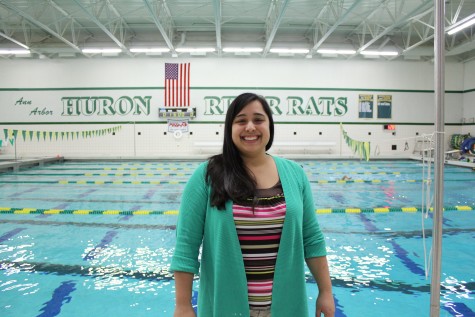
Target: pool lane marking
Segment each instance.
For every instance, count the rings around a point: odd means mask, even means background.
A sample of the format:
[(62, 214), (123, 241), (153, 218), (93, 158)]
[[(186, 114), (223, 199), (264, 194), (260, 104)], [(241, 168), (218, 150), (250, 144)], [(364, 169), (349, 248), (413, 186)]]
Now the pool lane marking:
[[(404, 249), (401, 245), (394, 240), (393, 238), (387, 240), (393, 248), (395, 256), (399, 259), (406, 268), (413, 273), (420, 276), (425, 276), (425, 270), (408, 256), (408, 251)], [(366, 217), (366, 215), (359, 215), (360, 219), (363, 223), (367, 231), (373, 233), (379, 231), (379, 230), (372, 220)]]
[(0, 243), (2, 243), (17, 235), (19, 233), (24, 230), (26, 230), (26, 228), (16, 228), (7, 232), (1, 236), (0, 237)]
[(425, 277), (425, 270), (418, 264), (411, 259), (408, 255), (409, 254), (407, 250), (406, 250), (399, 244), (395, 241), (391, 239), (389, 242), (392, 245), (395, 252), (396, 257), (399, 258), (402, 263), (413, 273), (420, 276)]
[(21, 195), (25, 194), (26, 193), (30, 193), (35, 191), (41, 188), (37, 187), (32, 187), (34, 188), (30, 188), (19, 192), (13, 193), (8, 196), (10, 198), (17, 198)]
[[(81, 276), (89, 278), (104, 277), (104, 271), (109, 271), (107, 276), (111, 277), (130, 278), (139, 280), (160, 281), (169, 281), (173, 280), (173, 274), (169, 272), (167, 267), (159, 267), (158, 270), (144, 272), (136, 269), (127, 269), (123, 267), (113, 270), (107, 270), (102, 266), (93, 266), (81, 264), (63, 264), (44, 262), (28, 262), (24, 261), (18, 262), (4, 260), (0, 260), (0, 270), (14, 268), (22, 272), (38, 272), (60, 276), (69, 275)], [(430, 284), (417, 285), (407, 284), (403, 282), (382, 280), (362, 281), (356, 279), (333, 277), (332, 282), (334, 287), (349, 289), (355, 289), (355, 285), (363, 285), (369, 289), (374, 290), (379, 290), (391, 292), (401, 292), (402, 289), (407, 293), (411, 294), (418, 293), (430, 293)], [(309, 273), (305, 275), (306, 283), (314, 284), (316, 283), (312, 275)], [(468, 282), (461, 284), (466, 289), (475, 289), (475, 282)], [(441, 284), (441, 291), (452, 291), (453, 285), (447, 286)]]
[[(54, 209), (17, 208), (8, 207), (0, 207), (0, 214), (64, 214), (87, 215), (178, 215), (178, 210), (167, 210), (163, 211), (151, 210), (80, 210)], [(321, 214), (336, 214), (343, 213), (350, 214), (373, 213), (381, 214), (382, 213), (392, 213), (397, 212), (410, 213), (421, 212), (423, 208), (417, 207), (376, 207), (374, 208), (330, 208), (316, 209), (314, 213)], [(442, 209), (445, 211), (473, 211), (475, 207), (465, 206), (447, 206)], [(433, 207), (429, 210), (433, 213)]]
[[(166, 184), (174, 185), (179, 184), (186, 184), (188, 180), (178, 180), (164, 181), (160, 180), (156, 181), (132, 181), (116, 180), (112, 181), (96, 180), (79, 180), (75, 181), (71, 180), (61, 180), (57, 181), (55, 180), (49, 181), (0, 181), (0, 184), (59, 184), (63, 185), (72, 184), (92, 184), (96, 185), (115, 184), (124, 184), (143, 185)], [(310, 183), (321, 184), (342, 184), (363, 183), (370, 184), (393, 183), (422, 183), (424, 180), (378, 180), (380, 179), (368, 180), (357, 179), (355, 180), (310, 180)], [(466, 179), (454, 179), (450, 180), (446, 180), (447, 183), (452, 181), (457, 182), (462, 181), (466, 181)]]
[(34, 219), (34, 220), (29, 219), (13, 220), (12, 219), (4, 220), (0, 219), (0, 224), (12, 224), (23, 225), (46, 226), (60, 226), (83, 227), (100, 228), (128, 230), (162, 230), (171, 231), (176, 230), (176, 225), (152, 224), (143, 224), (121, 223), (94, 222), (63, 221), (38, 220)]
[(462, 316), (475, 316), (475, 312), (465, 304), (460, 302), (449, 302), (447, 303), (441, 303), (442, 305), (442, 309), (446, 310), (448, 312), (453, 316), (455, 317)]
[(76, 181), (61, 180), (57, 181), (46, 182), (46, 183), (53, 184), (69, 185), (71, 184), (88, 185), (92, 184), (97, 185), (111, 185), (109, 184), (116, 185), (161, 185), (159, 184), (171, 185), (186, 184), (188, 181), (126, 181), (122, 180), (106, 181), (97, 180), (93, 181), (82, 180)]
[(101, 239), (100, 243), (98, 244), (87, 253), (83, 258), (83, 260), (87, 261), (92, 260), (97, 256), (105, 249), (109, 246), (112, 241), (117, 234), (117, 231), (113, 230), (107, 232), (105, 236)]
[(58, 316), (60, 313), (63, 305), (70, 302), (72, 298), (71, 294), (76, 290), (76, 282), (71, 280), (63, 281), (60, 286), (56, 288), (53, 292), (51, 299), (47, 302), (43, 303), (44, 307), (39, 310), (43, 312), (35, 317), (51, 317)]
[(69, 170), (77, 171), (81, 171), (83, 170), (88, 171), (92, 170), (93, 171), (134, 171), (174, 171), (174, 172), (179, 171), (184, 171), (193, 172), (194, 170), (195, 169), (179, 168), (128, 168), (120, 167), (118, 168), (52, 168), (42, 169), (44, 170), (65, 171), (71, 171)]
[[(192, 173), (175, 172), (171, 173), (170, 172), (160, 173), (126, 173), (122, 172), (114, 173), (93, 173), (90, 172), (86, 173), (19, 173), (15, 175), (20, 176), (82, 176), (86, 176), (90, 177), (95, 176), (132, 176), (136, 177), (139, 176), (164, 176), (168, 177), (171, 176), (191, 176)], [(401, 174), (401, 172), (357, 172), (351, 171), (347, 172), (342, 171), (338, 172), (307, 172), (307, 176), (320, 175), (383, 175), (410, 175), (408, 174)]]

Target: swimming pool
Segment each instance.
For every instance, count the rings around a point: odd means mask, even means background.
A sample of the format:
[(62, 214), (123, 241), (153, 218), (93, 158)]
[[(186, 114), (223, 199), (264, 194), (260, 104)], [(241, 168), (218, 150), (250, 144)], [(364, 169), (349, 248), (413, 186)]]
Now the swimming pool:
[[(0, 175), (0, 316), (172, 316), (174, 301), (174, 284), (168, 269), (174, 247), (176, 216), (182, 189), (198, 162), (67, 162), (63, 164), (38, 167)], [(421, 228), (422, 164), (415, 161), (299, 161), (306, 171), (313, 189), (319, 221), (326, 237), (337, 308), (337, 316), (429, 316), (430, 280), (425, 277), (425, 257)], [(441, 316), (475, 316), (475, 278), (472, 272), (475, 258), (475, 194), (475, 172), (448, 165), (445, 169), (445, 200), (441, 300)], [(311, 275), (307, 273), (308, 300), (312, 310), (316, 296), (316, 287)], [(431, 213), (424, 222), (427, 250), (431, 247)], [(199, 279), (194, 286), (194, 301), (198, 295)], [(342, 181), (344, 175), (352, 179)]]

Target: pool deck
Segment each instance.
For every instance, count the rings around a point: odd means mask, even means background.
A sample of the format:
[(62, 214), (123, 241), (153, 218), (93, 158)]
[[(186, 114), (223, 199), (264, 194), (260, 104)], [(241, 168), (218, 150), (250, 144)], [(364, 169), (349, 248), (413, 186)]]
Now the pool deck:
[[(475, 171), (475, 156), (470, 156), (468, 161), (466, 160), (460, 160), (447, 158), (444, 160), (444, 164), (462, 167), (469, 168)], [(420, 156), (414, 156), (409, 159), (411, 159), (421, 161), (424, 159)], [(426, 161), (434, 162), (434, 158), (424, 158), (425, 162)]]
[(18, 160), (12, 159), (0, 160), (0, 172), (11, 171), (9, 170), (17, 171), (21, 169), (19, 168), (24, 168), (34, 166), (42, 166), (47, 163), (60, 163), (64, 161), (64, 157), (60, 156), (55, 157), (50, 157), (32, 158), (16, 159)]
[[(7, 159), (0, 159), (0, 172), (13, 171), (17, 171), (22, 168), (26, 168), (34, 166), (42, 166), (46, 164), (57, 163), (61, 163), (67, 160), (70, 161), (148, 161), (173, 160), (206, 160), (208, 156), (190, 158), (189, 156), (179, 157), (165, 157), (161, 158), (139, 157), (124, 157), (116, 158), (112, 157), (104, 158), (95, 157), (89, 158), (66, 158), (62, 156), (58, 156), (54, 157), (42, 157), (15, 159), (11, 158)], [(322, 159), (329, 160), (327, 159), (339, 160), (358, 159), (354, 157), (338, 157), (326, 155), (325, 156), (293, 155), (281, 155), (290, 159), (316, 159), (314, 160)], [(475, 171), (475, 163), (474, 161), (475, 157), (471, 157), (469, 162), (465, 161), (447, 159), (443, 162), (448, 165), (452, 165), (462, 167), (469, 168)], [(369, 160), (388, 160), (395, 159), (399, 160), (404, 159), (408, 159), (422, 161), (422, 156), (413, 156), (409, 157), (382, 157), (372, 158)], [(426, 160), (435, 161), (432, 159), (424, 158)]]

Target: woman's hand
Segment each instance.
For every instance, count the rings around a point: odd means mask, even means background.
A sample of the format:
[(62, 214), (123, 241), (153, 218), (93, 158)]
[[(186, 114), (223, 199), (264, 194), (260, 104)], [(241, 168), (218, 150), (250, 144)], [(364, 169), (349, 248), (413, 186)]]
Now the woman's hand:
[(193, 308), (191, 304), (189, 305), (184, 305), (176, 306), (175, 311), (173, 317), (196, 317), (195, 310), (194, 312)]
[(192, 306), (192, 295), (193, 273), (175, 271), (174, 274), (175, 279), (176, 299), (175, 311), (173, 317), (196, 317), (195, 313)]
[(335, 313), (335, 305), (333, 296), (331, 292), (322, 292), (324, 293), (319, 293), (316, 303), (316, 317), (334, 317)]

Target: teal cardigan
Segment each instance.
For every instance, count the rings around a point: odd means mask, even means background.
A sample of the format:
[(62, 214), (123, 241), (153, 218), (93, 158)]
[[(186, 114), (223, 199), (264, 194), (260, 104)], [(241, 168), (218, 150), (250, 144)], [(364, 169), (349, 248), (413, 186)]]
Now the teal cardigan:
[[(242, 255), (233, 217), (231, 200), (227, 202), (225, 211), (210, 206), (210, 188), (205, 181), (207, 161), (198, 167), (189, 180), (183, 193), (177, 225), (177, 240), (170, 271), (179, 271), (200, 274), (198, 302), (198, 317), (249, 316), (247, 284)], [(273, 156), (284, 191), (287, 208), (276, 264), (272, 296), (271, 317), (308, 317), (304, 258), (326, 256), (325, 242), (316, 218), (314, 202), (309, 182), (302, 168), (296, 162)], [(201, 262), (199, 259), (200, 245), (202, 245)]]

